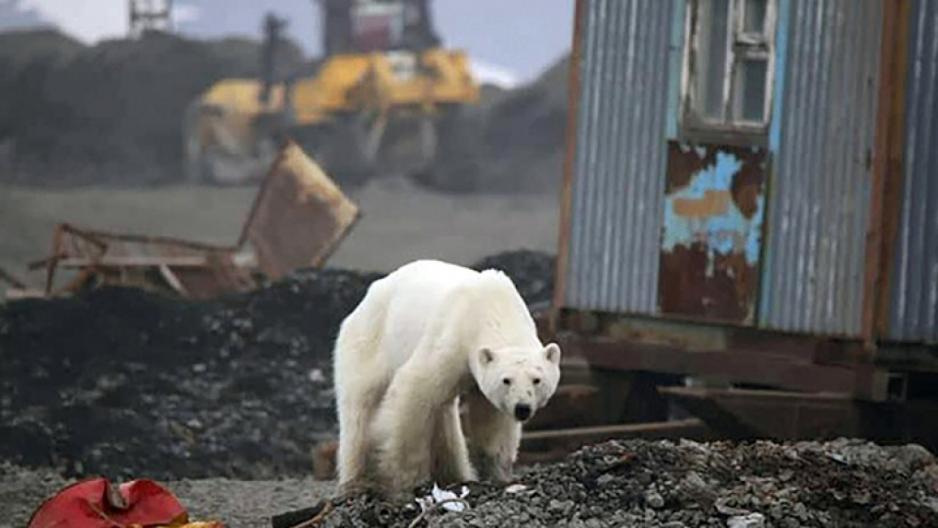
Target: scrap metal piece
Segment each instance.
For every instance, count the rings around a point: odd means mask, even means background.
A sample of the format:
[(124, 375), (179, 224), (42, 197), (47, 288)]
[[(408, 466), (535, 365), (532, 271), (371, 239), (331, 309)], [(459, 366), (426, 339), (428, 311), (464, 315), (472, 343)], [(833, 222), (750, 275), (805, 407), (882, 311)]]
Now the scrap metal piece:
[[(214, 245), (167, 237), (105, 232), (61, 224), (54, 230), (51, 257), (30, 264), (30, 269), (46, 269), (45, 295), (73, 293), (91, 284), (109, 284), (155, 290), (195, 299), (207, 299), (226, 293), (250, 290), (258, 285), (253, 274), (258, 268), (270, 278), (278, 279), (297, 268), (322, 265), (360, 215), (359, 210), (307, 155), (294, 142), (287, 142), (270, 168), (257, 196), (236, 245)], [(77, 271), (65, 286), (55, 288), (55, 279), (59, 269)], [(244, 245), (249, 240), (255, 253)]]
[(265, 274), (274, 279), (281, 278), (294, 269), (321, 266), (360, 216), (359, 208), (349, 200), (323, 170), (293, 142), (288, 142), (283, 148), (266, 176), (238, 243), (239, 247), (249, 240), (256, 254), (259, 267)]
[[(242, 264), (250, 258), (238, 254), (237, 247), (212, 245), (171, 238), (115, 233), (80, 228), (67, 224), (60, 224), (56, 228), (53, 238), (53, 255), (29, 266), (34, 269), (45, 267), (47, 271), (46, 295), (75, 292), (92, 282), (168, 292), (191, 298), (209, 298), (226, 292), (243, 291), (256, 285), (249, 268)], [(64, 287), (55, 288), (55, 278), (59, 268), (79, 271)]]

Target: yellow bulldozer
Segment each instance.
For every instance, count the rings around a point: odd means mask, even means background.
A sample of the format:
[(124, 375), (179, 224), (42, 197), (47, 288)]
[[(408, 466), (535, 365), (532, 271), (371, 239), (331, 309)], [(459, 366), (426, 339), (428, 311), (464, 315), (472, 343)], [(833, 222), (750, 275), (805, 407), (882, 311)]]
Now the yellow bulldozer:
[(277, 48), (284, 22), (269, 14), (265, 23), (266, 38), (262, 54), (262, 76), (257, 79), (224, 79), (209, 87), (188, 109), (184, 125), (186, 168), (190, 180), (217, 183), (242, 183), (260, 178), (286, 137), (298, 142), (338, 183), (366, 180), (379, 166), (385, 171), (417, 171), (433, 160), (441, 127), (461, 106), (478, 102), (479, 88), (470, 71), (469, 61), (464, 52), (444, 49), (434, 31), (427, 0), (313, 0), (319, 4), (323, 29), (323, 59), (313, 66), (311, 74), (275, 79)]

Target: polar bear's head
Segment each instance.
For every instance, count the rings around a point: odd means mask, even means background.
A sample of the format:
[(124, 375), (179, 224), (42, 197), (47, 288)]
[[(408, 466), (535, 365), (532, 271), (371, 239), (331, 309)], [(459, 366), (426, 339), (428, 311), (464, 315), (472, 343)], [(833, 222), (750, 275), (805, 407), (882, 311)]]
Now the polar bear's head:
[(544, 407), (557, 388), (560, 376), (559, 366), (561, 351), (557, 344), (551, 343), (546, 346), (537, 348), (510, 347), (501, 349), (483, 348), (477, 350), (472, 359), (471, 370), (480, 389), (487, 399), (502, 412), (522, 422), (531, 418), (537, 409)]

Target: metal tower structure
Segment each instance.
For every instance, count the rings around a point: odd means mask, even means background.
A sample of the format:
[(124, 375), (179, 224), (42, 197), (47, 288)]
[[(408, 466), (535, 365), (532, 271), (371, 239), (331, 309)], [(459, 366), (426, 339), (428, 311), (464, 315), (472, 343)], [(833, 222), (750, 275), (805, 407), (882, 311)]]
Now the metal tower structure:
[(173, 0), (128, 0), (129, 6), (129, 33), (131, 37), (139, 37), (145, 32), (149, 30), (172, 31), (172, 20), (171, 16)]

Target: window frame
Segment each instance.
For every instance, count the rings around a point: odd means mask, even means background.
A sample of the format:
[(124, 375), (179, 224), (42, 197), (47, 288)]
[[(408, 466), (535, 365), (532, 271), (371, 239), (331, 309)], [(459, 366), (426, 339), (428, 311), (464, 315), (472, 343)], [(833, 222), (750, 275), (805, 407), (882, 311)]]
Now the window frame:
[[(774, 97), (776, 38), (778, 15), (778, 0), (767, 0), (762, 32), (745, 32), (746, 0), (728, 0), (727, 27), (724, 70), (721, 77), (723, 92), (720, 119), (707, 118), (700, 114), (697, 90), (698, 77), (695, 66), (698, 61), (697, 57), (704, 52), (700, 47), (701, 13), (700, 0), (687, 0), (681, 84), (679, 134), (683, 140), (741, 145), (765, 145), (772, 116), (772, 108)], [(741, 72), (737, 65), (749, 58), (766, 62), (766, 69), (763, 105), (763, 119), (759, 121), (745, 120), (732, 117), (735, 113), (737, 76)]]

